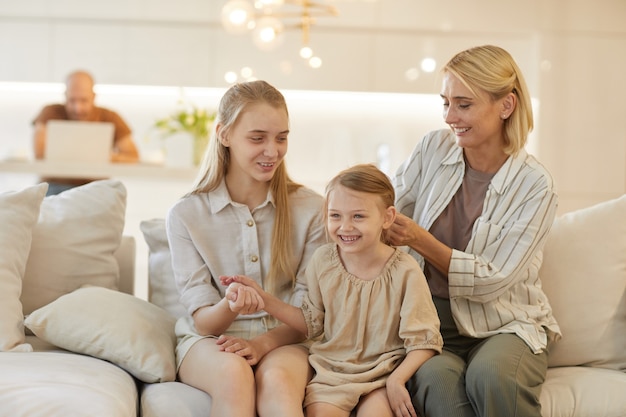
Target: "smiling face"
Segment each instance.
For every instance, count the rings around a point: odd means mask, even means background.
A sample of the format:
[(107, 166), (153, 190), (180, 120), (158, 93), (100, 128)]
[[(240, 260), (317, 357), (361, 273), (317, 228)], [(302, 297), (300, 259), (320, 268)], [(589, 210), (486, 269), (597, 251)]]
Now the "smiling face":
[(512, 110), (509, 96), (499, 100), (494, 100), (486, 93), (478, 91), (476, 95), (467, 87), (452, 73), (446, 72), (443, 79), (441, 95), (444, 103), (443, 108), (444, 121), (454, 130), (458, 145), (468, 150), (475, 150), (501, 148), (505, 145), (503, 132), (504, 126), (503, 119), (509, 116)]
[(389, 228), (393, 222), (395, 215), (393, 207), (384, 207), (382, 200), (378, 195), (353, 190), (338, 184), (327, 194), (327, 229), (330, 237), (338, 246), (343, 253), (354, 253), (371, 250), (378, 247), (381, 242), (381, 236), (383, 229)]
[[(262, 183), (264, 187), (268, 187), (270, 181), (275, 173), (278, 166), (282, 163), (288, 147), (287, 139), (289, 131), (288, 124), (288, 116), (285, 110), (279, 107), (274, 107), (264, 102), (250, 104), (240, 115), (237, 121), (225, 135), (219, 135), (223, 145), (229, 148), (230, 154), (230, 164), (226, 176), (240, 184), (252, 185)], [(221, 126), (217, 126), (218, 132)]]

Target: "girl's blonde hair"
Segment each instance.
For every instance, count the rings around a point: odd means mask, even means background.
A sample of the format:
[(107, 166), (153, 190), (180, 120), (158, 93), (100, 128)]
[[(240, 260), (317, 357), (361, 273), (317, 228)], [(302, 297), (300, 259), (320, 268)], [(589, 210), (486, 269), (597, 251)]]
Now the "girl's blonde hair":
[[(326, 220), (328, 213), (328, 204), (329, 194), (339, 185), (355, 191), (373, 194), (379, 197), (384, 209), (395, 205), (395, 190), (388, 176), (379, 169), (374, 164), (358, 164), (342, 171), (329, 181), (325, 189), (325, 197), (324, 215)], [(381, 240), (387, 244), (387, 240), (385, 234), (385, 229), (381, 235)]]
[(511, 93), (517, 95), (517, 104), (509, 117), (504, 120), (504, 134), (505, 146), (504, 151), (509, 155), (515, 154), (525, 146), (529, 133), (533, 128), (533, 116), (531, 100), (525, 80), (520, 69), (510, 54), (505, 50), (499, 47), (491, 45), (485, 45), (468, 49), (457, 54), (442, 68), (443, 73), (449, 72), (455, 76), (469, 89), (477, 96), (477, 90), (486, 92), (493, 100), (497, 100)]
[[(220, 126), (219, 137), (227, 136), (237, 122), (242, 112), (250, 105), (260, 103), (266, 103), (277, 109), (283, 109), (288, 116), (287, 106), (284, 96), (275, 87), (264, 81), (260, 80), (236, 84), (229, 88), (220, 101), (210, 140), (202, 162), (199, 175), (192, 189), (187, 195), (206, 193), (215, 189), (222, 183), (230, 165), (230, 148), (223, 145), (221, 140), (217, 136), (216, 126)], [(289, 178), (284, 161), (276, 168), (275, 174), (270, 181), (270, 187), (276, 207), (271, 248), (271, 261), (268, 275), (265, 279), (266, 289), (274, 294), (278, 288), (278, 282), (288, 279), (295, 285), (296, 266), (292, 259), (290, 239), (292, 232), (288, 195), (302, 186)]]

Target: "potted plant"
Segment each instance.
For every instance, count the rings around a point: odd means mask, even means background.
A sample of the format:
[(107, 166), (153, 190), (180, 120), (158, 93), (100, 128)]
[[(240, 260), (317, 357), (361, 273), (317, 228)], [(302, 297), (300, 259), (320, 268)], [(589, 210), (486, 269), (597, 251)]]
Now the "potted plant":
[(162, 132), (163, 136), (167, 138), (179, 132), (186, 132), (190, 134), (192, 138), (192, 161), (194, 166), (198, 166), (202, 159), (203, 155), (208, 143), (213, 122), (216, 116), (216, 111), (205, 109), (192, 105), (190, 106), (185, 106), (180, 110), (173, 113), (167, 117), (159, 119), (155, 122), (155, 127)]

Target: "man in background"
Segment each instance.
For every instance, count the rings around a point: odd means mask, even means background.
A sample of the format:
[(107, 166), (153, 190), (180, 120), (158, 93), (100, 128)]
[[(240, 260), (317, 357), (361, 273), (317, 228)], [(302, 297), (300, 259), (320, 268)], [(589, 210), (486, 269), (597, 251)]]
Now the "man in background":
[[(102, 122), (110, 122), (114, 124), (114, 141), (111, 156), (111, 162), (133, 163), (139, 160), (137, 148), (133, 140), (130, 129), (124, 120), (114, 111), (104, 108), (95, 106), (94, 80), (88, 72), (82, 71), (75, 71), (68, 75), (66, 80), (65, 103), (48, 105), (44, 107), (33, 122), (34, 128), (34, 152), (36, 160), (45, 158), (46, 136), (46, 123), (50, 120), (68, 120)], [(48, 195), (57, 194), (68, 189), (91, 182), (95, 178), (42, 178), (41, 180), (50, 183)]]

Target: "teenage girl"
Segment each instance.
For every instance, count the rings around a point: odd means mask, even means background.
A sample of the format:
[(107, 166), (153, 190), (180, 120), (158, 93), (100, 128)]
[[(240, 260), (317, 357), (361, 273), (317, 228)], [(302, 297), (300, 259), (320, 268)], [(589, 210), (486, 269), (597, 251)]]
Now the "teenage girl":
[(289, 123), (287, 108), (283, 95), (266, 81), (256, 81), (233, 85), (220, 100), (215, 127), (196, 187), (170, 209), (167, 219), (167, 231), (176, 283), (183, 303), (189, 314), (178, 321), (176, 327), (178, 341), (176, 351), (179, 380), (212, 395), (211, 417), (250, 417), (303, 416), (302, 403), (307, 382), (311, 375), (306, 347), (296, 344), (304, 339), (302, 334), (274, 320), (265, 313), (249, 314), (259, 309), (261, 301), (252, 290), (240, 289), (238, 305), (230, 305), (225, 298), (226, 287), (220, 284), (218, 277), (225, 274), (241, 274), (281, 300), (299, 305), (305, 291), (304, 269), (315, 249), (326, 242), (322, 217), (323, 197), (313, 191), (293, 182), (287, 174), (284, 161), (288, 143)]

